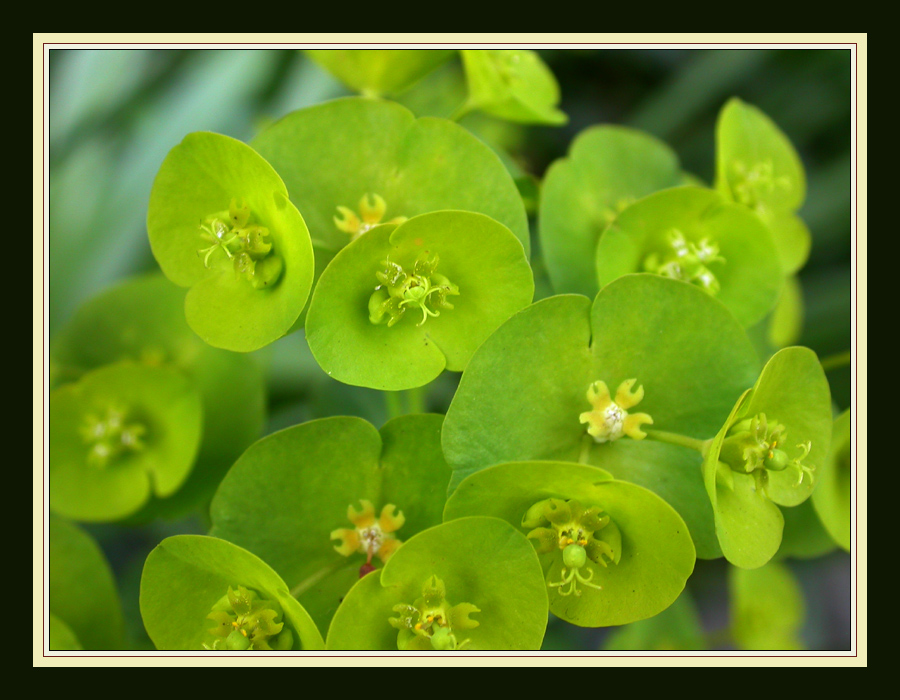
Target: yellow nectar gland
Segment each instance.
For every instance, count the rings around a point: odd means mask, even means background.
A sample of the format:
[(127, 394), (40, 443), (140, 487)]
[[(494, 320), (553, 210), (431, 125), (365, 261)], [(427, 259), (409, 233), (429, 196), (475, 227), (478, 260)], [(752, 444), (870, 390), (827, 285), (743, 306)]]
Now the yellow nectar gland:
[(206, 650), (286, 650), (292, 648), (293, 638), (292, 632), (285, 627), (280, 606), (277, 602), (261, 599), (256, 591), (238, 585), (236, 592), (229, 586), (227, 594), (214, 605), (207, 618), (215, 623), (213, 627), (207, 630), (209, 641), (202, 644)]
[(348, 506), (347, 517), (354, 526), (354, 529), (344, 528), (333, 530), (329, 538), (342, 541), (333, 548), (344, 557), (358, 552), (367, 556), (366, 564), (370, 564), (375, 555), (385, 564), (391, 556), (403, 543), (392, 534), (403, 526), (406, 517), (392, 504), (387, 504), (382, 509), (380, 515), (376, 520), (374, 504), (367, 500), (360, 500), (362, 508), (359, 512), (352, 505)]
[(387, 621), (398, 631), (398, 650), (436, 650), (445, 651), (462, 649), (470, 643), (470, 639), (458, 640), (457, 635), (460, 631), (472, 629), (479, 626), (479, 621), (470, 619), (469, 615), (481, 612), (476, 606), (465, 602), (452, 606), (446, 599), (446, 590), (444, 582), (436, 576), (432, 576), (424, 585), (422, 595), (411, 604), (397, 604), (392, 610), (399, 615)]
[(384, 199), (377, 194), (367, 194), (362, 196), (358, 203), (359, 215), (345, 206), (338, 206), (337, 209), (340, 216), (334, 215), (333, 220), (338, 229), (350, 235), (352, 241), (358, 238), (375, 226), (382, 223), (399, 224), (407, 220), (405, 216), (398, 216), (386, 222), (381, 222), (387, 211), (387, 205)]
[(628, 414), (628, 410), (638, 404), (644, 398), (644, 390), (642, 386), (632, 392), (636, 379), (629, 379), (622, 382), (617, 389), (615, 400), (611, 398), (609, 390), (604, 381), (597, 381), (588, 386), (587, 399), (594, 409), (579, 415), (580, 423), (588, 425), (587, 431), (597, 443), (613, 441), (625, 436), (638, 440), (645, 438), (647, 434), (640, 429), (640, 425), (653, 423), (652, 417), (645, 413)]

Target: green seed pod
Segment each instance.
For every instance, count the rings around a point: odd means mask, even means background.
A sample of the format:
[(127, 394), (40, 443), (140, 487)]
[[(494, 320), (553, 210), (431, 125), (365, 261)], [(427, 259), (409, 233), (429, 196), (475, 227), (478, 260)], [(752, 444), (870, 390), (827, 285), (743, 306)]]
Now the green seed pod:
[(566, 567), (575, 569), (580, 568), (585, 564), (587, 557), (584, 547), (577, 544), (570, 544), (563, 551), (563, 561)]

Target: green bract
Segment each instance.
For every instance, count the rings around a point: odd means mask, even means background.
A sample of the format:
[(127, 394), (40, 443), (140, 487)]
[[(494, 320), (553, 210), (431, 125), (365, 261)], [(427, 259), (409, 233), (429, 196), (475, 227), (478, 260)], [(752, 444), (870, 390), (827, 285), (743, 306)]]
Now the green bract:
[(690, 283), (717, 297), (745, 327), (757, 321), (774, 307), (783, 284), (783, 273), (771, 235), (759, 218), (741, 206), (726, 201), (714, 191), (692, 187), (680, 187), (652, 194), (626, 208), (604, 232), (596, 248), (597, 276), (601, 287), (622, 275), (634, 272), (650, 272)]
[(397, 94), (419, 80), (453, 55), (453, 50), (406, 50), (307, 50), (306, 54), (355, 91), (373, 95)]
[(806, 193), (805, 173), (799, 157), (783, 132), (759, 109), (733, 97), (720, 112), (716, 133), (717, 161), (716, 188), (726, 196), (754, 210), (771, 229), (782, 265), (788, 274), (794, 272), (803, 266), (809, 254), (811, 236), (805, 224), (795, 213), (803, 203)]
[(651, 650), (655, 651), (678, 650), (706, 650), (708, 646), (697, 610), (688, 593), (684, 591), (672, 605), (655, 617), (630, 624), (613, 631), (603, 648), (608, 651)]
[(828, 457), (823, 466), (820, 483), (814, 492), (812, 498), (815, 509), (834, 541), (844, 549), (850, 552), (851, 540), (851, 483), (853, 477), (851, 455), (851, 414), (849, 408), (834, 421), (833, 436)]
[(777, 303), (769, 319), (767, 331), (767, 341), (775, 348), (782, 348), (796, 343), (801, 334), (803, 325), (804, 309), (802, 288), (796, 275), (786, 278)]
[[(452, 486), (474, 471), (502, 462), (541, 459), (586, 462), (607, 470), (615, 477), (649, 488), (671, 504), (687, 523), (701, 558), (719, 557), (711, 509), (703, 486), (698, 452), (684, 447), (640, 438), (642, 415), (652, 417), (652, 430), (677, 432), (700, 441), (715, 435), (740, 392), (754, 381), (759, 362), (745, 332), (721, 303), (695, 287), (649, 274), (628, 275), (606, 286), (592, 303), (582, 296), (566, 295), (545, 299), (515, 315), (481, 346), (469, 364), (447, 414), (441, 442), (448, 462), (455, 471)], [(636, 436), (589, 434), (604, 424), (586, 413), (601, 400), (600, 381), (610, 393), (634, 394), (627, 403), (639, 412), (619, 424), (622, 430), (637, 429)], [(603, 411), (617, 411), (610, 404)]]
[(542, 250), (547, 269), (554, 288), (559, 293), (577, 292), (593, 297), (599, 289), (595, 262), (597, 242), (601, 234), (621, 210), (636, 200), (658, 190), (680, 184), (681, 174), (677, 157), (665, 144), (646, 134), (627, 128), (612, 126), (596, 126), (584, 131), (573, 141), (567, 157), (554, 162), (547, 171), (542, 185), (538, 223)]
[(317, 275), (340, 249), (378, 223), (394, 223), (427, 212), (450, 209), (484, 213), (509, 228), (529, 252), (529, 233), (524, 205), (510, 174), (492, 151), (462, 127), (445, 119), (416, 117), (401, 105), (376, 99), (344, 98), (291, 113), (260, 133), (252, 144), (277, 170), (286, 184), (292, 200), (303, 212), (315, 243)]
[[(813, 505), (814, 498), (811, 498), (797, 506), (783, 509), (782, 514), (784, 522), (781, 544), (774, 558), (778, 560), (789, 558), (811, 559), (822, 556), (836, 549), (836, 544), (824, 526)], [(821, 487), (818, 485), (813, 493), (814, 497)]]
[(402, 542), (421, 530), (440, 523), (450, 471), (440, 452), (440, 415), (408, 415), (390, 421), (379, 431), (362, 419), (350, 417), (325, 418), (289, 428), (262, 439), (247, 450), (222, 482), (211, 507), (213, 526), (211, 534), (239, 544), (265, 559), (290, 585), (323, 632), (342, 597), (362, 573), (388, 559)]
[(556, 107), (560, 99), (559, 88), (552, 73), (535, 52), (527, 50), (461, 50), (470, 95), (466, 106), (470, 109), (477, 109), (493, 116), (516, 122), (556, 125), (566, 124), (568, 117)]
[(799, 585), (785, 564), (773, 562), (759, 569), (747, 570), (732, 567), (729, 572), (729, 586), (731, 599), (732, 635), (739, 648), (753, 650), (796, 650), (804, 648), (799, 633), (805, 614), (802, 592)]
[(263, 424), (265, 401), (262, 371), (256, 358), (214, 348), (201, 341), (190, 329), (184, 319), (184, 291), (157, 274), (128, 280), (102, 293), (81, 307), (51, 343), (51, 379), (59, 383), (77, 380), (87, 371), (123, 360), (130, 360), (152, 366), (168, 366), (181, 370), (201, 395), (203, 406), (203, 435), (196, 462), (187, 479), (175, 494), (165, 499), (152, 499), (141, 512), (141, 516), (176, 516), (202, 505), (212, 494), (228, 467), (259, 434)]
[(121, 519), (138, 511), (154, 495), (163, 499), (176, 492), (188, 476), (197, 453), (202, 430), (202, 404), (200, 396), (183, 374), (172, 368), (148, 366), (125, 361), (88, 372), (79, 381), (59, 388), (50, 394), (50, 418), (52, 426), (49, 450), (49, 492), (51, 509), (61, 515), (79, 520), (104, 521)]
[(549, 591), (551, 613), (577, 625), (595, 627), (624, 624), (656, 615), (670, 605), (680, 594), (695, 564), (695, 549), (684, 521), (667, 503), (647, 489), (614, 479), (606, 471), (590, 466), (557, 462), (520, 462), (494, 466), (471, 475), (461, 483), (446, 504), (445, 521), (468, 515), (494, 516), (508, 521), (529, 537), (540, 556)]
[(415, 217), (397, 226), (378, 226), (342, 250), (323, 272), (312, 298), (306, 325), (307, 341), (316, 360), (331, 377), (346, 383), (386, 390), (403, 390), (427, 384), (444, 370), (463, 371), (476, 348), (510, 316), (530, 303), (534, 289), (532, 273), (520, 243), (505, 226), (481, 214), (458, 211), (441, 211)]
[(284, 582), (265, 562), (243, 549), (226, 541), (206, 536), (182, 535), (165, 539), (151, 552), (145, 564), (141, 581), (140, 606), (144, 626), (158, 650), (314, 650), (323, 648), (323, 641), (312, 619), (290, 594)]
[(364, 577), (346, 595), (329, 629), (326, 648), (346, 650), (436, 650), (440, 651), (533, 650), (539, 649), (547, 623), (548, 602), (541, 567), (533, 548), (526, 538), (507, 523), (495, 518), (472, 517), (457, 520), (428, 529), (414, 536), (402, 546), (381, 571)]
[(150, 198), (147, 226), (152, 250), (165, 275), (178, 285), (190, 288), (184, 303), (187, 322), (202, 339), (217, 347), (244, 352), (261, 348), (290, 331), (303, 310), (312, 284), (314, 265), (312, 247), (306, 226), (295, 206), (289, 201), (286, 186), (269, 164), (248, 145), (220, 134), (202, 132), (190, 134), (169, 153), (156, 176)]
[(94, 540), (79, 527), (51, 515), (49, 522), (49, 611), (51, 615), (50, 650), (83, 649), (93, 651), (123, 649), (125, 645), (124, 626), (121, 605), (112, 573), (103, 553)]
[(792, 347), (777, 352), (767, 363), (753, 388), (742, 396), (706, 452), (703, 468), (705, 485), (715, 513), (716, 531), (723, 552), (730, 563), (743, 568), (757, 568), (768, 562), (778, 549), (782, 538), (783, 518), (778, 506), (797, 506), (809, 497), (818, 480), (818, 471), (824, 465), (831, 439), (831, 406), (828, 382), (814, 352), (806, 348)]

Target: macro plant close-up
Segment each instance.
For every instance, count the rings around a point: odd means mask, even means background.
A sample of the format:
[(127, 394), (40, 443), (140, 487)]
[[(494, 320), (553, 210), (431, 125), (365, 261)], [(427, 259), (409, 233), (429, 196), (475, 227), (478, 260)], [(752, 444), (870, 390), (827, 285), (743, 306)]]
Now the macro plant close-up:
[(857, 502), (854, 267), (854, 44), (827, 47), (455, 48), (448, 45), (407, 49), (46, 47), (48, 212), (45, 496), (47, 521), (43, 650), (47, 655), (115, 652), (311, 656), (365, 651), (409, 655), (699, 653), (855, 653)]

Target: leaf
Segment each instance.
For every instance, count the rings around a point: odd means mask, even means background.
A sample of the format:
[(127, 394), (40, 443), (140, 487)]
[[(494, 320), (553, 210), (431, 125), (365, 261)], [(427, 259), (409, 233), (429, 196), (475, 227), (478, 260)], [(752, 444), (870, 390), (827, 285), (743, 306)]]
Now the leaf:
[[(241, 352), (259, 349), (289, 332), (305, 306), (312, 284), (314, 264), (311, 244), (304, 220), (288, 198), (285, 185), (270, 165), (249, 146), (220, 134), (201, 132), (190, 134), (169, 152), (158, 173), (151, 192), (147, 225), (153, 253), (169, 280), (190, 289), (185, 301), (185, 313), (190, 327), (210, 345)], [(238, 275), (238, 264), (250, 244), (241, 242), (251, 229), (258, 233), (263, 229), (268, 253), (254, 252), (252, 270)], [(231, 210), (246, 208), (248, 218), (236, 224)]]
[(306, 54), (356, 92), (378, 95), (397, 94), (409, 87), (453, 56), (453, 50), (381, 50), (305, 50)]
[(822, 469), (819, 484), (812, 496), (812, 502), (822, 522), (834, 541), (846, 551), (850, 551), (852, 539), (851, 519), (852, 515), (851, 505), (853, 476), (851, 430), (851, 414), (849, 408), (834, 421), (831, 447)]
[(49, 632), (48, 647), (50, 651), (80, 651), (84, 649), (70, 628), (59, 618), (52, 614), (49, 614)]
[(362, 419), (347, 417), (324, 418), (289, 428), (262, 439), (249, 448), (224, 479), (211, 506), (212, 535), (231, 541), (264, 558), (295, 590), (297, 596), (324, 632), (342, 597), (358, 577), (359, 567), (367, 562), (365, 554), (355, 553), (346, 558), (334, 550), (341, 543), (330, 537), (338, 529), (355, 527), (347, 517), (348, 506), (360, 511), (362, 499), (372, 503), (376, 517), (389, 503), (402, 512), (405, 522), (394, 535), (404, 542), (417, 532), (440, 523), (449, 473), (439, 449), (441, 417), (434, 415), (408, 415), (390, 421), (379, 431)]
[(580, 133), (571, 144), (568, 156), (552, 163), (544, 177), (538, 214), (538, 227), (544, 260), (556, 293), (579, 293), (594, 297), (599, 289), (595, 260), (597, 243), (602, 233), (621, 210), (632, 202), (661, 189), (681, 184), (681, 174), (677, 156), (662, 142), (647, 134), (623, 127), (605, 125), (592, 127)]
[(253, 590), (261, 599), (277, 601), (283, 615), (283, 622), (292, 632), (293, 650), (315, 650), (324, 648), (323, 641), (312, 620), (300, 604), (292, 598), (285, 583), (265, 562), (242, 548), (218, 538), (192, 535), (178, 535), (164, 540), (150, 553), (145, 564), (141, 581), (140, 608), (145, 627), (156, 648), (162, 650), (202, 650), (214, 621), (206, 618), (230, 588), (237, 590), (238, 586)]

